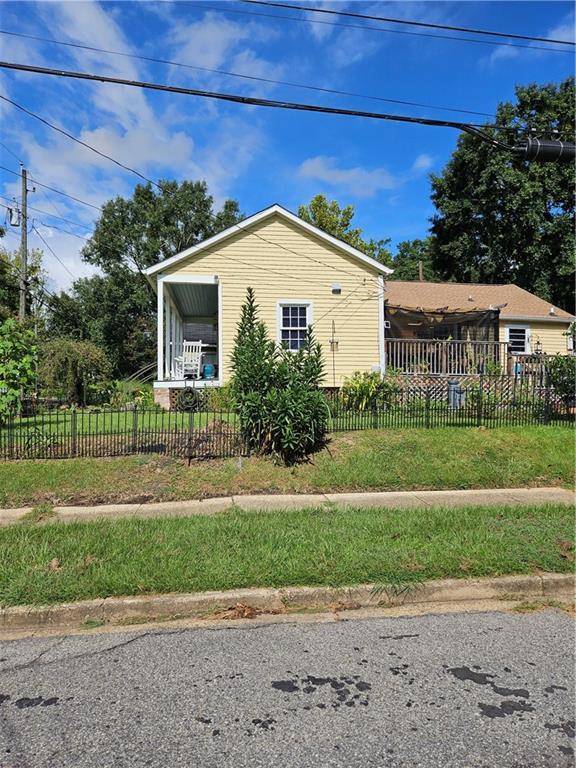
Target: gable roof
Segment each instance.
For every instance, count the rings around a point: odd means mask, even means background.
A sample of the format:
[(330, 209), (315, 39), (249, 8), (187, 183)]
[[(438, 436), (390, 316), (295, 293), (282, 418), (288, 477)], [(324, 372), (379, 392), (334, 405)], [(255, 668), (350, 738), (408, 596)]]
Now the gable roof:
[(220, 243), (259, 222), (276, 215), (292, 223), (334, 247), (377, 271), (381, 274), (390, 274), (393, 270), (348, 244), (312, 225), (278, 204), (275, 204), (263, 210), (226, 229), (214, 236), (152, 266), (143, 272), (148, 276), (152, 276), (166, 268), (171, 267), (188, 258), (216, 244)]
[(504, 319), (532, 319), (569, 322), (574, 320), (574, 316), (527, 291), (513, 284), (438, 283), (422, 281), (397, 281), (391, 280), (386, 283), (386, 303), (390, 305), (416, 309), (436, 310), (443, 307), (447, 311), (482, 310), (500, 308), (500, 317)]

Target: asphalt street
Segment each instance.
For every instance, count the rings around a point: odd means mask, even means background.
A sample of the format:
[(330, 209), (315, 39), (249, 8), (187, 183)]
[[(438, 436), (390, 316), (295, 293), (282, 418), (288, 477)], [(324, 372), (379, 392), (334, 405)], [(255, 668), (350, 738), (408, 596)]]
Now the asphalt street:
[(253, 626), (231, 624), (225, 628), (191, 628), (27, 639), (0, 643), (0, 768), (179, 767), (207, 768), (341, 766), (476, 768), (524, 768), (574, 765), (574, 621), (567, 614), (551, 610), (523, 615), (496, 612)]

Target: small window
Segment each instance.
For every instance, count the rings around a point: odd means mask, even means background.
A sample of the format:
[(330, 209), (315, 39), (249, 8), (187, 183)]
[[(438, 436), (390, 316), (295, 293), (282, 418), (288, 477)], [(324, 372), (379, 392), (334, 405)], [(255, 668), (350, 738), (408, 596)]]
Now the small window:
[(287, 346), (291, 351), (298, 351), (303, 346), (311, 320), (310, 315), (310, 304), (281, 304), (279, 307), (279, 340), (282, 344)]
[(508, 343), (511, 354), (524, 354), (529, 352), (529, 342), (528, 327), (508, 327)]

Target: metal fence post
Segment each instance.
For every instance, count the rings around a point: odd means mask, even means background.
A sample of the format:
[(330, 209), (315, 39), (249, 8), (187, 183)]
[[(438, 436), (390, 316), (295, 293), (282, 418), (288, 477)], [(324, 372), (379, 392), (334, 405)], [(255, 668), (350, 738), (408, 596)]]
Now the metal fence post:
[(426, 389), (425, 406), (425, 427), (430, 429), (430, 410), (431, 400), (430, 385), (427, 385)]
[(550, 418), (551, 414), (550, 413), (551, 406), (550, 397), (550, 387), (546, 385), (545, 390), (545, 399), (544, 416), (543, 421), (545, 425), (549, 424), (551, 419)]
[(77, 429), (77, 414), (76, 410), (72, 410), (71, 415), (71, 421), (70, 425), (71, 429), (71, 452), (74, 457), (78, 456)]
[(482, 426), (483, 414), (484, 388), (483, 390), (483, 378), (480, 374), (479, 381), (479, 385), (477, 407), (477, 415), (476, 413), (477, 421), (477, 427)]
[(137, 451), (138, 435), (138, 410), (135, 406), (133, 411), (132, 430), (132, 451), (135, 452)]

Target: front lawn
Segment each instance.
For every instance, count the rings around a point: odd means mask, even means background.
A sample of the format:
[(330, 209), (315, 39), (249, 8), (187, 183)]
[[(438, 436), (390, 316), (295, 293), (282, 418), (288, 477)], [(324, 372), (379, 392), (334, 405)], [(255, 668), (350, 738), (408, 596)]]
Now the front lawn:
[(328, 447), (310, 458), (310, 462), (293, 467), (278, 466), (269, 459), (257, 457), (198, 462), (189, 467), (185, 461), (159, 456), (134, 456), (105, 459), (77, 459), (0, 462), (0, 505), (6, 507), (49, 502), (60, 504), (81, 504), (186, 499), (246, 493), (291, 493), (384, 490), (453, 489), (570, 485), (574, 477), (574, 433), (566, 427), (534, 426), (490, 429), (456, 428), (370, 430), (332, 435)]
[(369, 583), (404, 585), (424, 579), (448, 577), (472, 577), (530, 572), (536, 569), (559, 572), (571, 570), (572, 554), (573, 513), (569, 505), (537, 505), (529, 507), (432, 508), (403, 510), (377, 509), (300, 510), (289, 512), (265, 513), (232, 511), (216, 515), (174, 519), (121, 519), (110, 521), (15, 525), (0, 530), (0, 604), (4, 606), (24, 604), (43, 604), (120, 595), (302, 585), (342, 586)]

